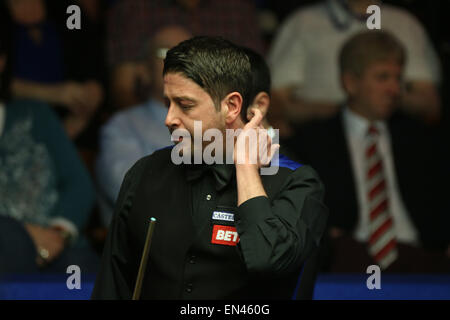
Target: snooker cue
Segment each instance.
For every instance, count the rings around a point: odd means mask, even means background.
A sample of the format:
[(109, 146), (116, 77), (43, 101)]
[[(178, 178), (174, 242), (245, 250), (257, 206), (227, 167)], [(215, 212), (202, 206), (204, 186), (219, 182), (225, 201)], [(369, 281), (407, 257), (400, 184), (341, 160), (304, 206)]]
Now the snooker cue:
[(146, 265), (147, 265), (148, 255), (154, 230), (155, 225), (157, 220), (153, 217), (151, 217), (148, 229), (145, 243), (142, 255), (139, 269), (135, 286), (133, 295), (132, 300), (139, 300), (140, 297), (142, 284), (145, 273)]

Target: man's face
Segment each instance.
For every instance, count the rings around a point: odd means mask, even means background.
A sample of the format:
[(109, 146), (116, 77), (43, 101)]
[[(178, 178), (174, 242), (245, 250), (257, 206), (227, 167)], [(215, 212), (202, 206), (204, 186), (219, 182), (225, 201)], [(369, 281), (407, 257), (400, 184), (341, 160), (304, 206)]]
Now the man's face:
[(365, 70), (361, 76), (353, 76), (347, 89), (350, 99), (352, 109), (370, 120), (383, 120), (388, 118), (394, 110), (401, 92), (401, 86), (402, 66), (394, 60), (389, 60), (370, 64)]
[[(171, 133), (177, 129), (184, 129), (189, 131), (193, 143), (194, 139), (194, 121), (202, 121), (202, 136), (204, 131), (211, 128), (219, 129), (224, 135), (225, 131), (225, 116), (223, 111), (217, 111), (213, 101), (209, 94), (193, 81), (187, 78), (180, 73), (169, 73), (164, 76), (164, 98), (168, 111), (165, 122)], [(203, 142), (203, 149), (209, 142)], [(176, 144), (181, 141), (175, 141)]]

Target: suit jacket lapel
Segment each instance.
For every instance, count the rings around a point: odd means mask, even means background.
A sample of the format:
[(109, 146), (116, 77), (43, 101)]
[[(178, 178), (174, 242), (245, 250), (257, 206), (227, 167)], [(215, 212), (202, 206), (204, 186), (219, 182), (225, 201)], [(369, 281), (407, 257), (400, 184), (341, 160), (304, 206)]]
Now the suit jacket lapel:
[(330, 121), (330, 128), (329, 137), (335, 137), (330, 139), (330, 147), (332, 151), (330, 153), (333, 157), (331, 161), (335, 161), (337, 170), (335, 170), (333, 180), (338, 182), (340, 184), (334, 187), (339, 191), (339, 199), (335, 199), (336, 203), (340, 203), (339, 207), (345, 208), (342, 212), (336, 213), (339, 217), (338, 225), (343, 227), (346, 229), (353, 229), (356, 224), (358, 218), (357, 193), (355, 182), (355, 178), (350, 154), (349, 143), (346, 138), (346, 134), (343, 123), (343, 114), (342, 110), (338, 115)]

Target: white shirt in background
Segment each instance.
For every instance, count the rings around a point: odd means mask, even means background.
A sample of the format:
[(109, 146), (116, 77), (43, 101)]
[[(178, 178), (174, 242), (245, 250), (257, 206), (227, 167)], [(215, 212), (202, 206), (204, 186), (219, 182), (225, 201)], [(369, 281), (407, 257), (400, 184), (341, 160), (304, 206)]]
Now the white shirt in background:
[[(295, 92), (302, 98), (313, 101), (327, 101), (339, 103), (343, 101), (345, 96), (339, 78), (338, 57), (342, 46), (350, 37), (359, 32), (368, 30), (365, 21), (359, 20), (347, 11), (336, 0), (328, 0), (296, 10), (281, 26), (269, 52), (268, 61), (271, 69), (273, 89), (291, 86), (301, 88)], [(385, 4), (381, 4), (381, 29), (391, 32), (404, 45), (407, 56), (404, 77), (406, 81), (419, 80), (429, 81), (436, 84), (440, 82), (440, 62), (431, 42), (422, 26), (414, 16), (403, 9)], [(331, 19), (331, 13), (335, 20)]]

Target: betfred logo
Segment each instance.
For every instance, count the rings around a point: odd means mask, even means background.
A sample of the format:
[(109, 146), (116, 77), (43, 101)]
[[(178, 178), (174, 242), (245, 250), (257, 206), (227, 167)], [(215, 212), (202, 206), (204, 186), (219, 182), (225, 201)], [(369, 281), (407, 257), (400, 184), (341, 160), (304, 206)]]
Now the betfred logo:
[(230, 226), (218, 225), (214, 225), (211, 243), (215, 244), (219, 244), (232, 246), (236, 246), (239, 241), (239, 236), (237, 232), (235, 227)]

